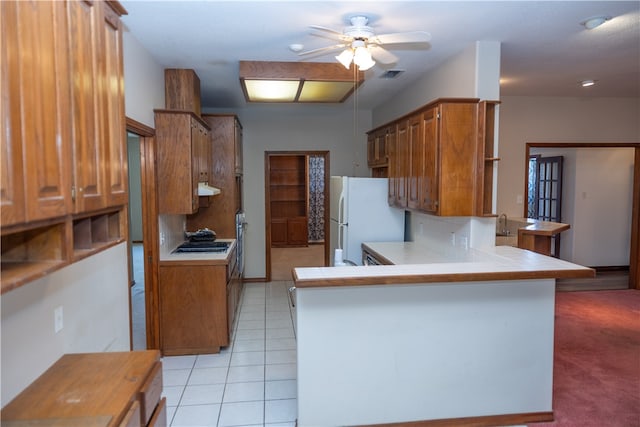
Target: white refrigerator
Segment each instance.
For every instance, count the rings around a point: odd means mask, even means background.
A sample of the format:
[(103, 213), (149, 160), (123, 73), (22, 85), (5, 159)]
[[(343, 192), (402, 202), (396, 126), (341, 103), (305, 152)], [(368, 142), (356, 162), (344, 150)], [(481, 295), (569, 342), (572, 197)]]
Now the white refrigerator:
[(330, 229), (331, 265), (334, 265), (334, 259), (335, 249), (342, 249), (342, 258), (362, 266), (362, 257), (361, 246), (362, 242), (404, 241), (404, 210), (390, 207), (387, 202), (388, 186), (388, 178), (366, 178), (339, 176), (332, 176), (330, 182)]

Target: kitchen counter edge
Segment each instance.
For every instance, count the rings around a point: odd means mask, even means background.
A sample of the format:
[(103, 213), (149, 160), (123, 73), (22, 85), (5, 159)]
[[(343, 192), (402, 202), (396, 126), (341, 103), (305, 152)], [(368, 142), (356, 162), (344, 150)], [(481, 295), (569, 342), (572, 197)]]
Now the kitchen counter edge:
[[(473, 251), (483, 255), (483, 262), (431, 262), (427, 259), (421, 264), (331, 267), (315, 267), (295, 268), (292, 273), (296, 288), (348, 286), (368, 286), (375, 285), (459, 282), (472, 282), (506, 280), (548, 279), (569, 278), (589, 278), (595, 276), (595, 270), (590, 268), (535, 253), (530, 251), (507, 246), (498, 246)], [(373, 244), (363, 244), (367, 250), (382, 258), (389, 259), (394, 258), (379, 252)], [(400, 249), (410, 242), (396, 244)]]

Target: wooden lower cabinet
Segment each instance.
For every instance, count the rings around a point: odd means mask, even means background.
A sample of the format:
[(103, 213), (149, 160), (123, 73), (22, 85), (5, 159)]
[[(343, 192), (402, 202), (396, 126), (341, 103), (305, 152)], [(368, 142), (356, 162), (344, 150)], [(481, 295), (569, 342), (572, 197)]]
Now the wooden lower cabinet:
[[(233, 322), (240, 298), (242, 283), (235, 262), (228, 264), (182, 264), (174, 262), (160, 265), (159, 278), (160, 330), (160, 348), (164, 356), (173, 355), (218, 353), (221, 347), (229, 346), (232, 330)], [(235, 260), (235, 252), (229, 258)]]
[(59, 427), (91, 426), (100, 427), (137, 427), (141, 426), (154, 427), (166, 426), (166, 399), (161, 397), (163, 387), (161, 354), (156, 350), (143, 351), (67, 354), (62, 357), (21, 393), (4, 407), (0, 414), (3, 426), (36, 426)]
[(307, 217), (295, 217), (291, 218), (272, 218), (271, 225), (271, 242), (272, 246), (281, 247), (306, 246), (308, 245), (308, 221)]

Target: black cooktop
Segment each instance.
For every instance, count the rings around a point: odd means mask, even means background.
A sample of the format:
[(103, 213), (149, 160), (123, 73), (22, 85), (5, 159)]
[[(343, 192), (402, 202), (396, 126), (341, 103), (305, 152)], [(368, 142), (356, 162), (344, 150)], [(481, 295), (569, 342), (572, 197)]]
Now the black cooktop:
[(203, 252), (218, 253), (222, 253), (226, 252), (229, 247), (231, 243), (230, 242), (212, 241), (190, 241), (182, 244), (173, 252)]

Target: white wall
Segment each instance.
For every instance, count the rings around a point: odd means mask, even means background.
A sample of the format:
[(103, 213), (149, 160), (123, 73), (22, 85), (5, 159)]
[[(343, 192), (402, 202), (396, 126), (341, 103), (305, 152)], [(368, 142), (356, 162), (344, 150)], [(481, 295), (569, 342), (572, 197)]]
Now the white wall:
[(498, 173), (497, 213), (506, 213), (510, 216), (522, 217), (524, 210), (524, 203), (518, 203), (519, 195), (524, 201), (524, 180), (526, 168), (525, 162), (525, 142), (640, 142), (640, 100), (636, 98), (578, 98), (556, 97), (501, 97), (499, 135), (500, 139)]
[(153, 110), (157, 108), (161, 109), (165, 107), (164, 78), (164, 68), (148, 53), (126, 27), (123, 36), (124, 75), (125, 85), (125, 112), (126, 116), (153, 128), (155, 127)]
[[(5, 405), (65, 353), (83, 352), (126, 351), (130, 349), (129, 332), (129, 288), (127, 260), (127, 244), (123, 243), (4, 294), (1, 299), (1, 406)], [(54, 333), (54, 310), (58, 307), (63, 307), (63, 328), (59, 333)]]
[[(326, 150), (330, 152), (329, 163), (330, 175), (369, 176), (370, 172), (367, 166), (366, 151), (366, 131), (371, 129), (370, 111), (359, 111), (356, 120), (353, 110), (347, 107), (338, 109), (330, 106), (299, 105), (294, 107), (279, 105), (256, 105), (232, 112), (238, 115), (243, 128), (244, 204), (248, 226), (246, 230), (246, 257), (245, 278), (264, 278), (266, 274), (265, 246), (266, 242), (265, 213), (264, 160), (266, 151), (309, 150)], [(210, 113), (231, 111), (206, 110)]]
[(633, 177), (634, 153), (633, 148), (537, 148), (531, 150), (531, 154), (539, 154), (544, 157), (563, 156), (563, 185), (562, 222), (570, 224), (571, 228), (561, 234), (561, 243), (560, 258), (569, 261), (588, 266), (621, 266), (629, 264)]

